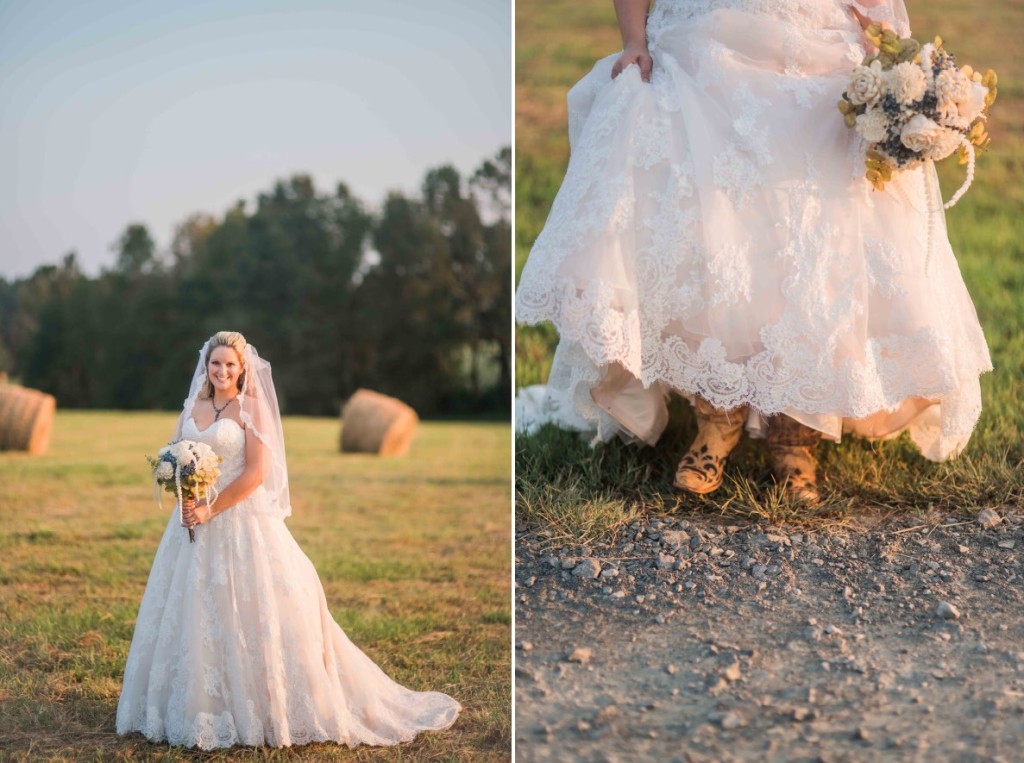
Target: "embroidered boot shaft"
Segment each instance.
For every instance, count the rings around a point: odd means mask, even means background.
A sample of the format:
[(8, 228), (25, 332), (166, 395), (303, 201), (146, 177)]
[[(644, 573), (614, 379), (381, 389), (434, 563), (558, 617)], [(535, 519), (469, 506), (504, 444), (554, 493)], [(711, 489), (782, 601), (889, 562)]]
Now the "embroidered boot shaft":
[(699, 494), (709, 494), (722, 485), (724, 466), (728, 456), (740, 440), (747, 413), (747, 406), (726, 410), (716, 409), (700, 397), (695, 397), (694, 406), (699, 433), (677, 467), (674, 484), (678, 488)]
[(773, 475), (778, 482), (783, 485), (787, 495), (794, 500), (814, 505), (821, 499), (817, 488), (815, 450), (821, 438), (820, 433), (784, 415), (780, 414), (771, 417), (768, 422), (767, 443), (771, 459)]

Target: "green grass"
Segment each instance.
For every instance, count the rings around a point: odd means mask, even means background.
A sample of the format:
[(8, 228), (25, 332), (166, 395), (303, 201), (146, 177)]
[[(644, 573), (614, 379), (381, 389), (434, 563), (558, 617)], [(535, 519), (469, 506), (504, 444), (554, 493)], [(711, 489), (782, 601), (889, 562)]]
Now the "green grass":
[(318, 571), (333, 615), (353, 641), (400, 683), (415, 689), (446, 691), (466, 708), (453, 729), (392, 748), (349, 750), (327, 743), (280, 751), (246, 748), (207, 754), (149, 743), (137, 735), (122, 739), (113, 732), (122, 671), (147, 575), (171, 507), (156, 508), (143, 454), (153, 454), (169, 435), (175, 418), (165, 413), (59, 412), (51, 448), (44, 457), (0, 452), (0, 760), (389, 760), (509, 759), (510, 751), (510, 623), (509, 428), (507, 424), (423, 423), (408, 457), (390, 459), (337, 453), (339, 423), (327, 419), (287, 418), (285, 424), (294, 513), (287, 525)]
[[(825, 504), (814, 511), (789, 504), (772, 482), (763, 448), (745, 441), (730, 463), (726, 486), (711, 498), (682, 497), (670, 484), (676, 463), (696, 430), (688, 406), (676, 401), (669, 429), (656, 448), (635, 449), (617, 441), (593, 450), (574, 435), (549, 428), (532, 437), (516, 437), (516, 522), (556, 541), (581, 541), (607, 535), (640, 514), (690, 512), (778, 521), (809, 522), (864, 520), (895, 512), (927, 511), (929, 507), (970, 511), (984, 506), (1019, 508), (1024, 500), (1024, 329), (1024, 182), (1024, 66), (1005, 30), (1024, 28), (1024, 3), (1005, 1), (980, 6), (960, 0), (907, 0), (916, 37), (923, 41), (940, 34), (962, 62), (998, 71), (1000, 92), (989, 127), (994, 148), (979, 159), (974, 186), (947, 216), (950, 238), (988, 340), (996, 371), (982, 377), (984, 412), (968, 448), (958, 460), (936, 465), (921, 458), (907, 439), (874, 444), (852, 439), (821, 447)], [(597, 59), (621, 49), (612, 4), (603, 0), (519, 0), (516, 5), (516, 262), (518, 275), (544, 222), (568, 161), (565, 94)], [(542, 383), (547, 377), (558, 336), (551, 325), (516, 328), (516, 385)], [(961, 182), (963, 168), (949, 161), (939, 168), (946, 199)]]

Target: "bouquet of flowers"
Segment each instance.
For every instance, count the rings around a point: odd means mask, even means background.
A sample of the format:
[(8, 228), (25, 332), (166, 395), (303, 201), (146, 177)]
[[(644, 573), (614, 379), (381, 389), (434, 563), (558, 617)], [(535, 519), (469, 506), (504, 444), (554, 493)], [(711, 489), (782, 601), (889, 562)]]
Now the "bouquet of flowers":
[(958, 151), (961, 164), (967, 163), (966, 179), (944, 208), (953, 207), (973, 181), (975, 149), (985, 149), (990, 142), (984, 125), (997, 94), (997, 75), (990, 69), (983, 75), (969, 66), (957, 67), (954, 55), (943, 49), (941, 37), (924, 45), (911, 38), (900, 38), (891, 30), (872, 23), (864, 33), (879, 50), (870, 54), (853, 71), (850, 82), (838, 105), (847, 126), (856, 130), (868, 144), (865, 177), (880, 191), (895, 171), (911, 168), (927, 161), (939, 161)]
[[(223, 460), (207, 444), (188, 440), (180, 440), (169, 444), (159, 450), (156, 459), (146, 456), (153, 472), (158, 500), (160, 487), (176, 495), (179, 519), (182, 519), (182, 504), (184, 499), (198, 500), (205, 497), (211, 505), (216, 500), (217, 494), (214, 485), (220, 474), (219, 464)], [(188, 528), (190, 542), (194, 542), (195, 538), (194, 528)]]

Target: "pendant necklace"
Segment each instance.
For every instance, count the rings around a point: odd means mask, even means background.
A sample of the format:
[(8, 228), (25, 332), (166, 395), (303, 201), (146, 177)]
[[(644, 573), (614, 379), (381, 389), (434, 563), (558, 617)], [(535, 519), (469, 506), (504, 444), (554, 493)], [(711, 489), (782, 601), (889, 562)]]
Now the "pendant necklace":
[(219, 417), (223, 411), (227, 408), (234, 399), (234, 398), (227, 401), (222, 407), (218, 409), (215, 403), (215, 399), (211, 396), (211, 404), (215, 411), (215, 423), (219, 418)]

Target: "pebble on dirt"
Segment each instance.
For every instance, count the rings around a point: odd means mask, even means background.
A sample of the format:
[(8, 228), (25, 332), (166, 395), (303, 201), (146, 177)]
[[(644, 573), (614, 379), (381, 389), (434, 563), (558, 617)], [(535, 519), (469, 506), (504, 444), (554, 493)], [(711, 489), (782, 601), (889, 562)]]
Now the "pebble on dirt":
[(580, 561), (572, 570), (572, 575), (590, 579), (597, 578), (601, 571), (601, 565), (596, 559), (588, 558)]
[(938, 605), (936, 609), (937, 616), (943, 619), (952, 620), (956, 620), (960, 618), (961, 614), (960, 610), (949, 602), (942, 601)]
[(567, 661), (585, 664), (590, 661), (592, 654), (592, 649), (588, 647), (577, 647), (566, 657)]
[(978, 514), (976, 520), (978, 524), (985, 528), (990, 528), (998, 526), (1002, 520), (999, 514), (990, 508), (983, 508)]

